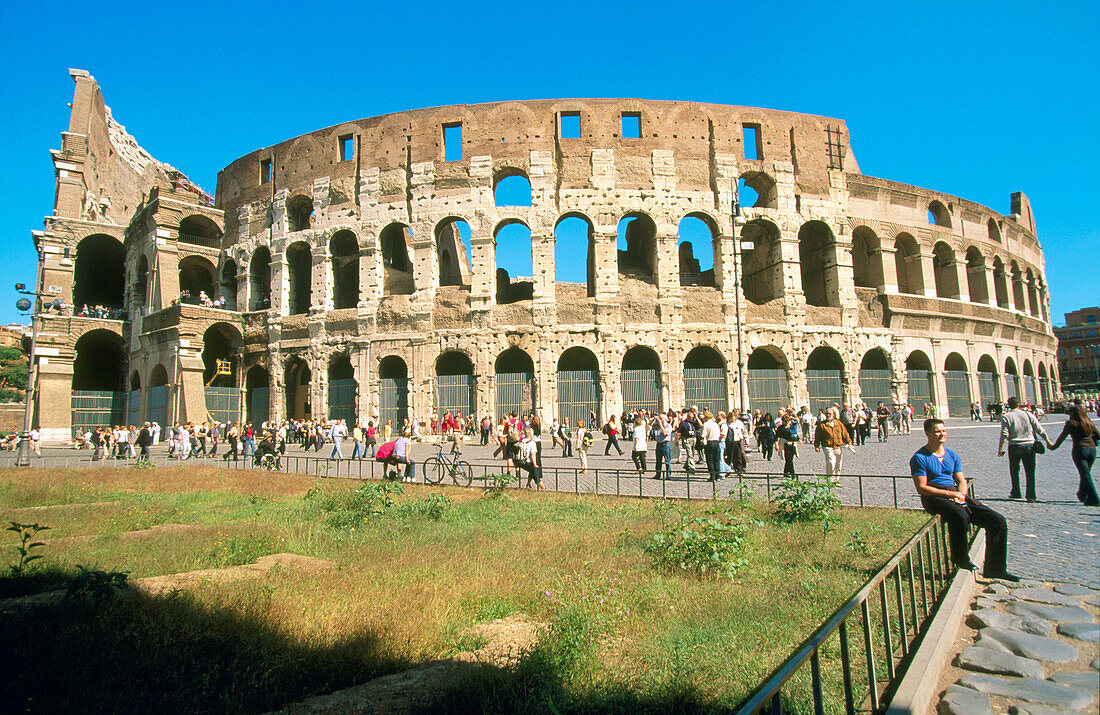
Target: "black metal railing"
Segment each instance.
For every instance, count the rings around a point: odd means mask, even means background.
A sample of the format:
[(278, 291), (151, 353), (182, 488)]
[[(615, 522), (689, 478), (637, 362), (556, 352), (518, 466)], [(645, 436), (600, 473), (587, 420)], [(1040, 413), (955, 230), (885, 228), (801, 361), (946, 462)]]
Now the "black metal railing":
[[(930, 518), (914, 536), (876, 573), (817, 629), (744, 700), (737, 711), (738, 715), (754, 715), (759, 712), (780, 713), (786, 711), (805, 712), (811, 704), (813, 713), (839, 710), (851, 714), (861, 711), (880, 712), (900, 680), (908, 660), (948, 590), (953, 572), (945, 527), (938, 516)], [(849, 624), (854, 619), (855, 641), (849, 634)], [(808, 693), (803, 668), (809, 663)]]

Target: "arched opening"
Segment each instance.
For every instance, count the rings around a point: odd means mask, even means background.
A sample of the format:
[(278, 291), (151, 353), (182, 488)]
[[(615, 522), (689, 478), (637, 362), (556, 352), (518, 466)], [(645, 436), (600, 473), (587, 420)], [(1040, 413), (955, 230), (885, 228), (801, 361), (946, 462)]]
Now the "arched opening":
[(993, 271), (995, 294), (998, 307), (1006, 309), (1010, 309), (1009, 295), (1008, 288), (1006, 271), (1003, 263), (999, 257), (995, 257), (993, 261)]
[(1015, 310), (1022, 313), (1026, 312), (1026, 303), (1023, 274), (1017, 262), (1014, 259), (1011, 263), (1011, 276), (1013, 291), (1013, 301)]
[(655, 282), (657, 260), (656, 227), (653, 221), (648, 215), (641, 213), (631, 213), (620, 219), (617, 229), (617, 259), (618, 271), (621, 276), (627, 276), (648, 282)]
[(836, 350), (827, 346), (819, 346), (808, 356), (806, 374), (810, 409), (814, 411), (844, 403), (843, 380), (844, 367), (842, 358)]
[(412, 233), (408, 226), (400, 223), (391, 223), (383, 229), (379, 237), (383, 263), (383, 295), (412, 295), (415, 291), (413, 268), (410, 258), (412, 241)]
[(799, 232), (799, 256), (803, 291), (807, 305), (818, 306), (839, 306), (839, 299), (837, 276), (837, 266), (836, 245), (832, 232), (826, 224), (820, 221), (810, 221), (803, 225)]
[(204, 216), (198, 215), (193, 215), (185, 218), (180, 222), (178, 232), (178, 242), (213, 248), (220, 248), (222, 232), (214, 221)]
[(928, 224), (949, 228), (951, 227), (951, 216), (946, 206), (938, 200), (934, 200), (928, 206)]
[(227, 310), (237, 310), (238, 272), (238, 268), (236, 262), (229, 257), (225, 257), (222, 265), (220, 291), (220, 298), (222, 299), (220, 307)]
[(902, 232), (895, 240), (895, 264), (897, 276), (899, 293), (917, 295), (923, 294), (924, 284), (920, 252), (917, 242), (911, 235)]
[(1028, 311), (1031, 316), (1039, 316), (1038, 299), (1035, 277), (1031, 269), (1028, 268), (1025, 275), (1025, 280), (1028, 302)]
[(536, 387), (533, 362), (530, 356), (520, 348), (512, 347), (500, 353), (495, 364), (495, 414), (497, 420), (513, 411), (521, 415), (534, 413), (536, 401)]
[(624, 410), (645, 410), (652, 414), (661, 411), (661, 396), (662, 390), (659, 357), (651, 347), (636, 346), (631, 348), (624, 354), (620, 377), (620, 384)]
[(125, 250), (121, 242), (112, 237), (98, 234), (83, 238), (76, 248), (73, 283), (73, 303), (75, 310), (79, 311), (84, 305), (118, 309), (123, 306), (125, 278)]
[(171, 424), (168, 411), (168, 397), (170, 388), (166, 368), (158, 363), (150, 372), (146, 416), (146, 420), (166, 427)]
[(927, 355), (923, 352), (918, 350), (910, 354), (906, 361), (908, 398), (908, 402), (919, 415), (924, 404), (934, 404), (933, 396), (935, 392), (933, 381), (931, 362)]
[(435, 411), (438, 418), (442, 419), (446, 413), (470, 415), (474, 412), (474, 385), (473, 364), (468, 356), (455, 350), (441, 354), (436, 362), (435, 393)]
[(289, 232), (295, 232), (305, 230), (311, 228), (312, 218), (314, 208), (312, 199), (303, 195), (296, 195), (288, 200), (286, 204), (286, 213)]
[[(558, 283), (585, 285), (584, 297), (595, 297), (595, 243), (593, 226), (587, 218), (579, 215), (567, 215), (559, 220), (554, 228), (555, 244), (555, 280)], [(572, 294), (569, 290), (569, 286), (557, 286), (557, 301), (568, 300)], [(577, 259), (582, 255), (586, 256), (583, 262)]]
[(301, 357), (292, 357), (286, 364), (284, 375), (284, 389), (286, 401), (286, 414), (288, 419), (299, 420), (306, 420), (311, 419), (312, 412), (311, 407), (310, 392), (311, 372), (309, 367)]
[(972, 401), (971, 397), (969, 376), (965, 360), (959, 353), (950, 353), (945, 361), (944, 377), (947, 396), (949, 417), (961, 417), (969, 414)]
[(1047, 369), (1044, 363), (1040, 362), (1038, 366), (1039, 398), (1043, 405), (1049, 405), (1051, 399), (1050, 384)]
[(715, 242), (715, 231), (709, 221), (696, 215), (689, 215), (682, 219), (678, 227), (678, 258), (680, 286), (715, 286), (714, 260)]
[(880, 402), (893, 406), (893, 375), (889, 357), (884, 349), (875, 348), (868, 351), (862, 358), (859, 374), (859, 382), (862, 401), (873, 410)]
[[(571, 424), (576, 425), (580, 419), (590, 423), (592, 413), (597, 416), (597, 423), (601, 417), (598, 360), (590, 350), (582, 347), (572, 347), (563, 352), (558, 361), (557, 370), (558, 402), (558, 415), (561, 420), (568, 418)], [(590, 424), (588, 426), (599, 430), (599, 424)]]
[(240, 392), (238, 379), (239, 359), (243, 345), (243, 339), (238, 328), (227, 323), (215, 323), (204, 332), (202, 356), (204, 367), (203, 379), (205, 404), (209, 418), (219, 423), (240, 421)]
[(127, 396), (126, 423), (130, 425), (138, 425), (141, 421), (140, 409), (141, 391), (141, 378), (139, 372), (135, 370), (132, 372), (130, 380), (130, 391)]
[(1019, 382), (1016, 364), (1012, 358), (1006, 358), (1004, 371), (1005, 377), (1005, 399), (1012, 397), (1019, 398)]
[(439, 265), (439, 286), (457, 286), (469, 289), (472, 284), (471, 259), (471, 234), (469, 224), (463, 220), (452, 217), (445, 219), (438, 224), (435, 230), (437, 245), (437, 258)]
[(357, 401), (358, 387), (349, 355), (345, 353), (339, 353), (330, 360), (328, 368), (328, 384), (327, 407), (328, 419), (343, 419), (349, 430), (354, 424), (357, 418)]
[(770, 176), (763, 172), (746, 172), (738, 179), (738, 189), (737, 202), (741, 208), (777, 208), (777, 194), (776, 183)]
[(86, 332), (76, 341), (73, 368), (71, 403), (72, 425), (86, 430), (102, 426), (119, 424), (125, 419), (128, 395), (125, 391), (127, 355), (123, 339), (112, 331), (96, 329)]
[(399, 430), (408, 416), (408, 372), (406, 362), (399, 357), (390, 355), (383, 358), (379, 363), (378, 371), (379, 381), (379, 390), (378, 427), (382, 428), (388, 421), (395, 430)]
[(696, 405), (701, 410), (710, 409), (715, 415), (719, 411), (729, 411), (729, 401), (726, 362), (723, 356), (715, 349), (709, 346), (697, 346), (686, 355), (684, 361), (684, 375), (685, 405)]
[(296, 242), (287, 247), (285, 253), (288, 281), (288, 314), (292, 315), (309, 313), (311, 304), (311, 280), (312, 258), (310, 247), (305, 242)]
[(936, 243), (933, 249), (934, 278), (937, 297), (959, 299), (959, 285), (954, 250), (946, 243), (941, 241)]
[(985, 260), (979, 249), (973, 246), (966, 251), (968, 292), (970, 301), (977, 303), (988, 303), (988, 289)]
[(1036, 404), (1038, 400), (1037, 386), (1033, 367), (1031, 361), (1024, 359), (1023, 369), (1024, 402), (1031, 404)]
[(532, 193), (530, 181), (522, 171), (517, 169), (508, 169), (499, 176), (494, 189), (494, 202), (497, 207), (512, 206), (532, 206)]
[(178, 262), (180, 302), (196, 305), (212, 305), (212, 300), (211, 296), (215, 294), (215, 268), (211, 262), (201, 256), (186, 256)]
[(137, 265), (135, 269), (131, 300), (131, 304), (135, 307), (140, 308), (148, 304), (149, 300), (149, 267), (148, 260), (144, 254), (138, 257)]
[(501, 222), (494, 234), (496, 273), (496, 303), (506, 304), (533, 298), (534, 285), (533, 270), (533, 249), (530, 230), (523, 222), (516, 220)]
[(760, 305), (781, 297), (783, 290), (783, 278), (779, 229), (774, 223), (760, 218), (746, 223), (741, 232), (743, 291), (748, 302)]
[(854, 284), (858, 287), (879, 288), (884, 285), (882, 258), (879, 238), (869, 227), (861, 226), (854, 229), (852, 243), (852, 253)]
[(998, 224), (994, 218), (990, 218), (987, 223), (988, 236), (991, 241), (1001, 242), (1001, 233)]
[(779, 348), (773, 346), (757, 347), (750, 355), (747, 364), (747, 383), (749, 399), (748, 409), (757, 410), (777, 416), (779, 412), (791, 403), (788, 366), (786, 357)]
[(977, 364), (977, 371), (979, 390), (979, 398), (982, 405), (986, 406), (993, 402), (1000, 401), (996, 362), (988, 355), (982, 355)]
[(247, 420), (255, 425), (260, 425), (270, 419), (270, 377), (268, 371), (261, 366), (255, 365), (246, 373), (246, 386)]
[(330, 242), (330, 258), (332, 274), (334, 308), (338, 310), (355, 308), (359, 300), (359, 247), (355, 234), (349, 230), (340, 230), (334, 234)]
[(271, 259), (270, 253), (267, 247), (261, 246), (254, 252), (249, 265), (249, 310), (254, 311), (268, 310), (271, 306), (271, 271), (270, 267)]

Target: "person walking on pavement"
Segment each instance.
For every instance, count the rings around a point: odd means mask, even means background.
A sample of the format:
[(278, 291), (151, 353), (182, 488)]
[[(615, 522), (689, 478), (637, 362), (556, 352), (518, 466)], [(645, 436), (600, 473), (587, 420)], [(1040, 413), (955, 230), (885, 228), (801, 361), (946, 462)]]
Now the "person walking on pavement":
[(341, 447), (343, 439), (347, 438), (347, 429), (342, 419), (337, 419), (329, 430), (329, 437), (332, 441), (333, 445), (332, 453), (330, 455), (330, 459), (343, 459)]
[(624, 454), (618, 442), (617, 437), (619, 430), (616, 415), (612, 414), (604, 428), (607, 437), (607, 441), (605, 447), (605, 456), (608, 455), (612, 446), (617, 450), (620, 457)]
[(363, 431), (358, 420), (356, 420), (352, 430), (352, 437), (354, 445), (352, 459), (361, 459), (365, 454), (365, 450), (363, 446), (364, 436)]
[(876, 410), (877, 426), (877, 434), (879, 442), (887, 442), (890, 430), (889, 424), (891, 415), (890, 409), (886, 407), (884, 403), (880, 401)]
[(1076, 497), (1086, 506), (1100, 506), (1100, 499), (1091, 475), (1091, 469), (1096, 457), (1097, 440), (1100, 434), (1081, 406), (1072, 403), (1068, 408), (1069, 417), (1060, 435), (1051, 446), (1052, 450), (1057, 449), (1068, 436), (1072, 438), (1071, 458), (1079, 474), (1079, 485)]
[(1025, 471), (1026, 487), (1025, 496), (1028, 503), (1037, 501), (1035, 478), (1035, 446), (1040, 438), (1049, 446), (1051, 442), (1032, 413), (1020, 409), (1018, 397), (1012, 396), (1007, 401), (1008, 410), (1001, 416), (1001, 427), (998, 456), (1003, 458), (1007, 442), (1011, 486), (1010, 499), (1021, 499), (1019, 472), (1022, 463)]
[(837, 408), (829, 408), (826, 412), (824, 420), (817, 424), (814, 441), (815, 451), (824, 452), (826, 471), (826, 475), (831, 481), (836, 482), (841, 474), (842, 462), (842, 450), (845, 445), (850, 451), (855, 452), (850, 434), (844, 424), (838, 420)]
[(971, 524), (985, 528), (987, 537), (985, 562), (982, 573), (983, 577), (1015, 582), (1020, 578), (1007, 571), (1007, 521), (1002, 515), (970, 496), (959, 455), (945, 446), (947, 429), (942, 420), (930, 418), (923, 423), (927, 444), (918, 450), (910, 460), (910, 471), (924, 510), (931, 514), (938, 514), (947, 524), (952, 559), (957, 569), (975, 571), (979, 568), (970, 561), (968, 550), (968, 531)]
[[(652, 421), (651, 435), (655, 446), (655, 479), (671, 479), (671, 442), (673, 431), (671, 424), (664, 413), (659, 413)], [(664, 468), (664, 474), (662, 474), (662, 464)]]

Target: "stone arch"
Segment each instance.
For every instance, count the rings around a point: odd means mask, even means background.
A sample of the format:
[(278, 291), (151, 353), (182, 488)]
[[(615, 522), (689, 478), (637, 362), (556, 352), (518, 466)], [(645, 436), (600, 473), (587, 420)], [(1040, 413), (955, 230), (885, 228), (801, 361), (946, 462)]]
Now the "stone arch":
[(288, 231), (295, 232), (311, 229), (314, 207), (312, 198), (301, 194), (298, 194), (288, 199), (286, 203), (286, 212)]
[(937, 297), (944, 298), (958, 299), (960, 295), (955, 253), (951, 246), (943, 241), (936, 243), (933, 249), (934, 280)]
[(225, 300), (224, 308), (228, 310), (237, 310), (238, 277), (238, 267), (236, 261), (232, 258), (224, 255), (222, 264), (219, 296)]
[(439, 286), (457, 286), (468, 289), (472, 286), (470, 230), (469, 224), (463, 219), (451, 216), (443, 219), (436, 225), (435, 232), (437, 248), (437, 257), (439, 268)]
[(926, 353), (920, 350), (915, 350), (906, 358), (908, 401), (919, 414), (922, 410), (922, 406), (926, 404), (934, 404), (935, 387), (931, 361)]
[[(204, 331), (202, 339), (203, 383), (209, 387), (237, 387), (239, 357), (243, 347), (243, 338), (239, 328), (229, 323), (220, 321), (212, 324)], [(219, 360), (228, 361), (232, 372), (228, 375), (218, 375), (216, 367)]]
[(504, 304), (533, 299), (534, 288), (533, 267), (533, 246), (530, 227), (520, 219), (511, 218), (500, 221), (494, 230), (494, 239), (496, 274), (496, 303)]
[(1030, 266), (1026, 271), (1025, 276), (1025, 284), (1028, 301), (1028, 314), (1038, 317), (1040, 314), (1036, 278)]
[(919, 246), (913, 236), (907, 233), (899, 233), (895, 239), (895, 259), (899, 293), (918, 295), (922, 295), (924, 291), (924, 279)]
[(1022, 370), (1023, 386), (1023, 402), (1033, 404), (1038, 403), (1038, 394), (1034, 368), (1030, 359), (1024, 359)]
[(73, 305), (78, 311), (83, 305), (119, 308), (123, 307), (125, 278), (125, 261), (126, 253), (122, 243), (112, 236), (101, 234), (94, 234), (86, 237), (77, 244), (73, 278)]
[(357, 407), (358, 385), (349, 353), (342, 351), (332, 355), (328, 362), (327, 419), (342, 419), (349, 428), (357, 422)]
[(802, 288), (807, 305), (815, 306), (839, 306), (839, 295), (837, 281), (837, 252), (836, 242), (831, 229), (823, 221), (813, 220), (804, 224), (799, 231), (799, 258), (801, 270)]
[[(601, 395), (599, 373), (599, 360), (591, 350), (582, 346), (574, 346), (563, 351), (557, 362), (558, 415), (561, 420), (568, 418), (572, 424), (577, 425), (581, 420), (591, 423), (591, 415), (595, 413), (598, 423), (601, 412)], [(588, 424), (589, 428), (600, 429), (598, 424)]]
[(985, 258), (976, 246), (970, 246), (966, 251), (967, 281), (969, 298), (971, 302), (987, 304), (989, 299)]
[(104, 329), (94, 329), (84, 332), (74, 343), (74, 355), (71, 389), (76, 391), (123, 392), (126, 377), (127, 355), (126, 347), (122, 338), (118, 333)]
[(257, 425), (270, 420), (270, 376), (266, 368), (260, 365), (255, 365), (247, 371), (245, 378), (245, 397), (246, 401), (245, 412), (245, 420)]
[(1019, 385), (1019, 377), (1016, 364), (1013, 358), (1010, 356), (1005, 359), (1004, 373), (1006, 390), (1005, 395), (1006, 400), (1011, 397), (1015, 397), (1019, 398), (1020, 394)]
[[(781, 297), (783, 292), (783, 275), (780, 242), (780, 229), (772, 222), (765, 219), (756, 219), (747, 223), (741, 230), (742, 270), (742, 281), (745, 298), (752, 303), (761, 305)], [(746, 244), (751, 244), (751, 248), (745, 249)]]
[(1050, 380), (1046, 365), (1040, 361), (1038, 366), (1039, 398), (1042, 404), (1049, 405), (1051, 399)]
[(709, 409), (716, 414), (720, 411), (729, 411), (729, 392), (727, 374), (727, 361), (719, 350), (709, 345), (697, 345), (686, 354), (683, 361), (684, 379), (684, 393), (685, 405), (697, 405), (701, 410)]
[(652, 218), (643, 212), (632, 212), (627, 214), (619, 221), (617, 230), (618, 270), (620, 276), (630, 276), (648, 282), (654, 282), (656, 278), (657, 260), (656, 226)]
[(497, 172), (494, 178), (494, 203), (496, 207), (517, 206), (532, 206), (532, 191), (531, 184), (526, 172), (521, 169), (513, 167), (505, 167)]
[(1010, 310), (1011, 306), (1006, 271), (1003, 261), (999, 256), (995, 256), (993, 260), (993, 275), (995, 295), (998, 307)]
[[(578, 212), (569, 212), (559, 217), (554, 226), (555, 264), (555, 281), (559, 283), (583, 283), (586, 288), (585, 295), (590, 298), (595, 296), (595, 239), (593, 223), (585, 214)], [(575, 259), (583, 253), (586, 257), (583, 263)], [(567, 296), (561, 295), (557, 297), (559, 301)], [(558, 286), (557, 291), (563, 290)]]
[(495, 394), (494, 399), (496, 420), (515, 411), (518, 415), (533, 414), (538, 401), (536, 394), (537, 387), (533, 360), (527, 352), (517, 347), (510, 347), (499, 354), (494, 363), (495, 379)]
[(145, 306), (149, 301), (149, 263), (145, 253), (138, 256), (134, 274), (134, 280), (132, 296), (133, 302), (139, 307)]
[(874, 409), (878, 402), (882, 402), (888, 405), (893, 405), (893, 372), (890, 358), (886, 350), (880, 347), (876, 347), (867, 351), (862, 358), (858, 377), (861, 399), (864, 403)]
[(877, 288), (884, 286), (884, 280), (880, 239), (873, 230), (865, 226), (860, 226), (855, 228), (853, 232), (851, 253), (852, 259), (854, 283), (856, 287)]
[(738, 203), (741, 208), (768, 208), (773, 209), (777, 208), (777, 198), (778, 194), (776, 182), (771, 176), (762, 171), (748, 171), (741, 174), (738, 181)]
[(992, 402), (1000, 401), (999, 377), (996, 363), (990, 355), (984, 354), (979, 357), (976, 368), (979, 390), (979, 401), (984, 407)]
[(213, 248), (219, 248), (221, 244), (222, 232), (215, 222), (206, 216), (196, 214), (187, 216), (180, 221), (178, 228), (178, 242)]
[(952, 417), (961, 417), (969, 414), (972, 403), (969, 374), (965, 358), (957, 352), (952, 352), (946, 358), (944, 364), (944, 376), (945, 388), (948, 405), (948, 414)]
[(997, 242), (1001, 242), (1001, 233), (1000, 228), (997, 222), (993, 217), (987, 220), (987, 231), (989, 240)]
[(928, 205), (928, 223), (934, 225), (947, 228), (951, 228), (952, 225), (950, 213), (945, 205), (939, 200), (933, 200)]
[(312, 300), (312, 252), (310, 247), (305, 241), (297, 241), (286, 247), (285, 254), (288, 289), (288, 315), (305, 314), (309, 312)]
[(163, 364), (158, 364), (151, 369), (148, 383), (150, 388), (157, 387), (164, 387), (168, 385), (168, 376), (167, 371)]
[(464, 352), (456, 350), (449, 350), (440, 354), (435, 363), (435, 413), (441, 420), (446, 413), (469, 415), (473, 414), (475, 405), (474, 382), (474, 365), (469, 356)]
[(343, 229), (334, 233), (330, 241), (329, 247), (333, 286), (333, 305), (336, 310), (354, 308), (358, 305), (360, 292), (359, 279), (359, 247), (357, 238), (351, 230)]
[(843, 387), (844, 373), (844, 362), (839, 352), (829, 345), (820, 345), (811, 352), (807, 358), (806, 367), (807, 390), (809, 397), (809, 406), (811, 410), (830, 407), (834, 404), (842, 404), (845, 400)]
[(311, 377), (311, 370), (306, 361), (300, 356), (294, 355), (286, 361), (284, 371), (284, 390), (286, 402), (286, 415), (288, 419), (303, 420), (309, 420), (312, 415), (310, 391)]
[(249, 265), (249, 310), (254, 311), (266, 310), (270, 308), (271, 286), (271, 257), (269, 249), (265, 246), (260, 246), (253, 252)]
[(140, 373), (138, 370), (134, 370), (131, 374), (130, 381), (130, 391), (141, 390), (142, 382)]
[(383, 295), (412, 295), (415, 291), (415, 283), (411, 259), (413, 235), (410, 228), (403, 223), (395, 222), (386, 226), (379, 235), (379, 242), (383, 267)]
[(749, 402), (748, 409), (775, 415), (790, 403), (789, 364), (786, 356), (780, 348), (774, 345), (766, 345), (755, 348), (749, 356), (747, 363), (747, 382)]
[(623, 356), (620, 373), (620, 384), (624, 410), (645, 410), (652, 414), (662, 410), (662, 400), (661, 367), (660, 358), (652, 347), (641, 345), (635, 345), (627, 350)]
[(382, 358), (378, 364), (379, 393), (378, 416), (380, 433), (387, 422), (399, 432), (400, 428), (408, 417), (408, 390), (409, 380), (407, 364), (401, 357), (394, 355), (389, 355)]
[(215, 278), (216, 270), (212, 262), (204, 257), (195, 255), (182, 257), (178, 262), (180, 301), (186, 303), (199, 304), (203, 294), (210, 299), (215, 295)]
[(1022, 313), (1026, 313), (1026, 302), (1023, 279), (1023, 274), (1016, 260), (1012, 260), (1010, 265), (1012, 285), (1013, 302), (1013, 306), (1015, 310)]
[(716, 226), (710, 216), (696, 211), (686, 215), (678, 224), (678, 258), (679, 282), (681, 286), (695, 285), (708, 286), (715, 286), (714, 255), (716, 249), (715, 238), (717, 234)]

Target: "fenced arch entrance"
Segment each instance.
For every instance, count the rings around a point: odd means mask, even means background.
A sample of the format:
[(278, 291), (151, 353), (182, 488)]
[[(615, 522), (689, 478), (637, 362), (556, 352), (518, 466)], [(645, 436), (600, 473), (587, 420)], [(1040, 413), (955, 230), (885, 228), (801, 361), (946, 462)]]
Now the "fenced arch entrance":
[(820, 346), (811, 353), (807, 361), (806, 375), (810, 409), (816, 412), (818, 409), (830, 407), (834, 404), (844, 404), (843, 379), (843, 360), (837, 351), (827, 346)]
[(987, 406), (990, 403), (999, 401), (998, 378), (996, 365), (992, 358), (988, 355), (983, 355), (979, 360), (977, 367), (977, 371), (979, 390), (979, 400), (983, 407)]
[(270, 419), (270, 379), (268, 371), (260, 366), (253, 366), (246, 375), (246, 420), (257, 426)]
[(918, 350), (910, 354), (906, 361), (908, 397), (909, 404), (913, 406), (914, 410), (919, 414), (925, 404), (932, 404), (934, 391), (933, 379), (930, 358), (923, 352)]
[(786, 358), (778, 348), (769, 346), (755, 349), (748, 358), (747, 371), (749, 402), (748, 409), (775, 415), (790, 402), (789, 375)]
[(240, 421), (240, 392), (237, 375), (239, 357), (243, 344), (241, 333), (236, 327), (225, 323), (216, 323), (208, 328), (203, 335), (203, 345), (202, 358), (204, 365), (203, 379), (205, 404), (208, 418), (221, 423)]
[(378, 416), (380, 429), (388, 422), (396, 429), (400, 429), (408, 415), (408, 373), (407, 366), (404, 360), (396, 356), (387, 356), (380, 361), (378, 370), (379, 380), (379, 395)]
[(1005, 374), (1005, 397), (1006, 401), (1010, 398), (1016, 397), (1019, 400), (1018, 375), (1016, 365), (1013, 359), (1010, 357), (1006, 359), (1004, 374)]
[(720, 411), (728, 411), (729, 405), (726, 362), (721, 354), (715, 349), (709, 346), (697, 346), (688, 353), (684, 360), (684, 376), (685, 406), (696, 405), (702, 411), (709, 408), (715, 415)]
[(141, 389), (141, 378), (139, 373), (135, 370), (131, 375), (126, 414), (126, 423), (130, 425), (138, 425), (141, 419), (140, 411)]
[(150, 373), (146, 420), (164, 427), (170, 425), (168, 410), (168, 399), (169, 389), (167, 372), (163, 365), (157, 364)]
[(645, 410), (651, 414), (661, 411), (661, 394), (660, 361), (655, 351), (649, 347), (637, 346), (627, 350), (623, 358), (620, 380), (624, 411)]
[(90, 430), (102, 426), (117, 425), (125, 421), (128, 395), (125, 391), (125, 374), (127, 358), (124, 342), (118, 334), (107, 330), (92, 330), (83, 334), (75, 343), (71, 400), (72, 426)]
[(343, 419), (349, 428), (354, 424), (357, 418), (357, 399), (358, 387), (349, 355), (345, 352), (333, 357), (329, 364), (328, 371), (327, 414), (329, 419)]
[(873, 409), (881, 402), (892, 407), (894, 402), (892, 385), (893, 375), (890, 365), (889, 358), (884, 350), (877, 348), (867, 352), (862, 359), (859, 375), (859, 382), (862, 401)]
[(447, 412), (454, 414), (461, 413), (465, 416), (472, 415), (474, 408), (474, 384), (473, 365), (470, 359), (463, 353), (452, 351), (443, 354), (437, 359), (435, 385), (435, 412), (440, 421)]
[(310, 396), (311, 371), (307, 364), (300, 358), (294, 358), (286, 365), (284, 387), (286, 399), (286, 413), (288, 419), (301, 420), (311, 419), (312, 415)]
[(600, 414), (599, 367), (597, 357), (585, 347), (574, 347), (565, 351), (559, 359), (557, 374), (558, 396), (558, 413), (559, 419), (569, 418), (571, 424), (576, 425), (578, 420), (590, 421), (593, 413), (599, 420)]
[(495, 366), (495, 415), (497, 420), (514, 411), (520, 415), (533, 413), (536, 401), (535, 394), (534, 366), (531, 357), (520, 348), (513, 347), (504, 351), (498, 356)]
[(965, 360), (959, 353), (952, 353), (946, 358), (944, 376), (948, 407), (948, 412), (950, 417), (961, 417), (969, 414), (972, 402), (971, 397), (969, 375)]
[(1024, 402), (1031, 404), (1035, 404), (1038, 400), (1037, 394), (1037, 385), (1033, 369), (1030, 360), (1025, 360), (1023, 367)]

